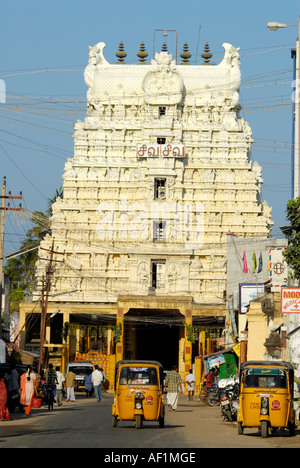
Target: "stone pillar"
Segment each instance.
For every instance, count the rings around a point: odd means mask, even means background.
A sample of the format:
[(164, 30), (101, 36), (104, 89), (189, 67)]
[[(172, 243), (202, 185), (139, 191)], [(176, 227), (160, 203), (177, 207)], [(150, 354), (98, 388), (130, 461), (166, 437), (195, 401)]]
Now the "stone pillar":
[(113, 329), (109, 328), (107, 334), (107, 354), (109, 355), (113, 353), (111, 353), (112, 347), (113, 335), (112, 330)]
[[(188, 340), (189, 332), (188, 328), (186, 326), (185, 333), (185, 366), (184, 371), (185, 377), (189, 372), (189, 371), (192, 367), (192, 342)], [(190, 310), (186, 310), (185, 315), (185, 321), (188, 326), (192, 326), (192, 311)]]
[(248, 335), (246, 331), (242, 331), (241, 333), (240, 344), (240, 366), (243, 362), (247, 361), (247, 347)]
[(80, 353), (80, 348), (81, 336), (81, 332), (80, 328), (76, 328), (75, 332), (76, 342), (76, 354), (79, 353)]
[(264, 360), (264, 356), (266, 351), (264, 344), (268, 336), (268, 320), (262, 309), (261, 300), (257, 299), (258, 300), (251, 301), (249, 309), (247, 313), (248, 323), (248, 341), (247, 360)]
[(117, 328), (121, 326), (120, 335), (120, 341), (116, 343), (116, 362), (123, 360), (124, 356), (124, 309), (122, 308), (118, 308), (117, 313), (117, 324), (116, 322)]
[(199, 339), (200, 341), (200, 346), (199, 355), (203, 356), (203, 355), (207, 354), (206, 351), (206, 333), (204, 329), (200, 331)]
[(25, 327), (26, 319), (26, 312), (22, 306), (22, 303), (19, 308), (19, 346), (21, 349), (25, 349), (26, 343), (26, 331)]

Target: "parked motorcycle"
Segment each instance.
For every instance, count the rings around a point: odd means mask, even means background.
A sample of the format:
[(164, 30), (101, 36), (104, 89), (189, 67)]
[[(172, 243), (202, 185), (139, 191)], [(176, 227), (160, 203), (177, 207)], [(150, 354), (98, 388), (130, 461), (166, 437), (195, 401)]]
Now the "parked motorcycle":
[(220, 399), (219, 392), (219, 388), (217, 387), (212, 387), (208, 389), (206, 396), (206, 401), (209, 406), (218, 406), (219, 404)]
[(218, 387), (212, 386), (214, 387), (208, 387), (204, 386), (201, 390), (199, 395), (200, 401), (210, 406), (218, 406), (219, 404), (219, 391)]
[(219, 402), (221, 410), (221, 413), (224, 419), (230, 422), (237, 420), (237, 414), (239, 407), (239, 383), (233, 379), (225, 379), (220, 381), (218, 386), (219, 388)]

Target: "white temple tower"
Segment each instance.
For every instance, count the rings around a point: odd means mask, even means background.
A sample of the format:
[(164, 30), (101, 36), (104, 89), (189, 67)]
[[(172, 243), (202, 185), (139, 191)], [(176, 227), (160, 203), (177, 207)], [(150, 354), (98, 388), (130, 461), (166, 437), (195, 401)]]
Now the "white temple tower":
[[(211, 65), (208, 47), (203, 65), (190, 65), (188, 47), (184, 44), (183, 63), (177, 64), (164, 46), (162, 51), (147, 64), (143, 44), (139, 55), (140, 61), (135, 65), (126, 65), (124, 48), (121, 44), (116, 65), (108, 63), (104, 57), (104, 42), (90, 47), (89, 62), (83, 74), (87, 88), (87, 118), (76, 123), (74, 137), (74, 157), (66, 162), (63, 178), (64, 199), (55, 201), (51, 223), (52, 236), (47, 235), (40, 247), (49, 251), (53, 241), (59, 262), (55, 263), (49, 305), (64, 314), (64, 321), (80, 319), (110, 318), (122, 326), (122, 338), (115, 347), (118, 358), (148, 358), (149, 350), (144, 355), (139, 344), (139, 332), (146, 346), (147, 339), (138, 322), (153, 324), (153, 332), (168, 321), (177, 325), (179, 362), (182, 369), (188, 370), (192, 357), (183, 324), (210, 326), (211, 322), (223, 326), (226, 313), (226, 238), (229, 231), (240, 237), (268, 237), (272, 226), (271, 209), (259, 199), (262, 181), (260, 166), (250, 158), (252, 135), (248, 123), (239, 116), (239, 90), (240, 84), (239, 49), (224, 43), (225, 56), (219, 65)], [(41, 250), (37, 270), (39, 287), (48, 264), (45, 258), (45, 250)], [(159, 352), (152, 351), (153, 358), (159, 358)], [(40, 293), (38, 288), (34, 299), (38, 300)], [(152, 345), (156, 341), (152, 334)]]

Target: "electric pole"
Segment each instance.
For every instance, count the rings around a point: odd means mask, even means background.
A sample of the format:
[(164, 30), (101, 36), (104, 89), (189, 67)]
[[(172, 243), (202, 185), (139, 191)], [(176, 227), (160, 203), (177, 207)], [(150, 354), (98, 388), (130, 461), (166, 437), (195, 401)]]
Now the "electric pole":
[(55, 270), (54, 264), (57, 262), (63, 263), (65, 261), (54, 258), (58, 255), (65, 255), (61, 252), (54, 251), (54, 239), (52, 242), (51, 250), (46, 248), (40, 247), (40, 249), (45, 251), (50, 252), (50, 259), (40, 257), (40, 259), (49, 261), (48, 265), (46, 269), (46, 277), (43, 277), (42, 291), (41, 304), (41, 315), (40, 338), (40, 349), (38, 369), (38, 374), (40, 375), (41, 370), (43, 362), (44, 353), (47, 317), (47, 311), (52, 278)]
[(45, 289), (43, 280), (43, 284), (42, 296), (41, 313), (41, 320), (40, 343), (40, 351), (38, 369), (38, 374), (40, 375), (42, 364), (43, 358), (44, 346), (46, 326), (47, 311), (49, 295), (50, 291), (51, 284), (51, 280), (53, 273), (53, 266), (54, 244), (53, 240), (50, 255), (50, 259), (49, 264), (46, 271), (46, 295), (44, 298), (44, 291)]
[(1, 214), (0, 223), (0, 339), (2, 339), (3, 332), (2, 329), (3, 304), (4, 284), (4, 273), (3, 269), (4, 265), (4, 241), (5, 223), (6, 211), (21, 211), (21, 205), (17, 208), (11, 208), (9, 204), (6, 207), (6, 200), (11, 199), (22, 199), (22, 195), (20, 192), (20, 196), (16, 196), (6, 195), (6, 176), (3, 179), (2, 189), (0, 199), (1, 197), (0, 216)]

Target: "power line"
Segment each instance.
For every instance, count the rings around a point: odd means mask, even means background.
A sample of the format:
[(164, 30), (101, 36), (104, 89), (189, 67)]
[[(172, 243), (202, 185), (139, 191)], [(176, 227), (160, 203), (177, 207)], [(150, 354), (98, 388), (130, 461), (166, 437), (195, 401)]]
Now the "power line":
[(26, 175), (23, 171), (14, 161), (10, 156), (6, 150), (5, 150), (1, 144), (0, 143), (0, 148), (1, 148), (3, 152), (12, 163), (18, 170), (23, 176), (32, 186), (46, 201), (47, 199), (48, 198), (44, 196), (39, 190)]

